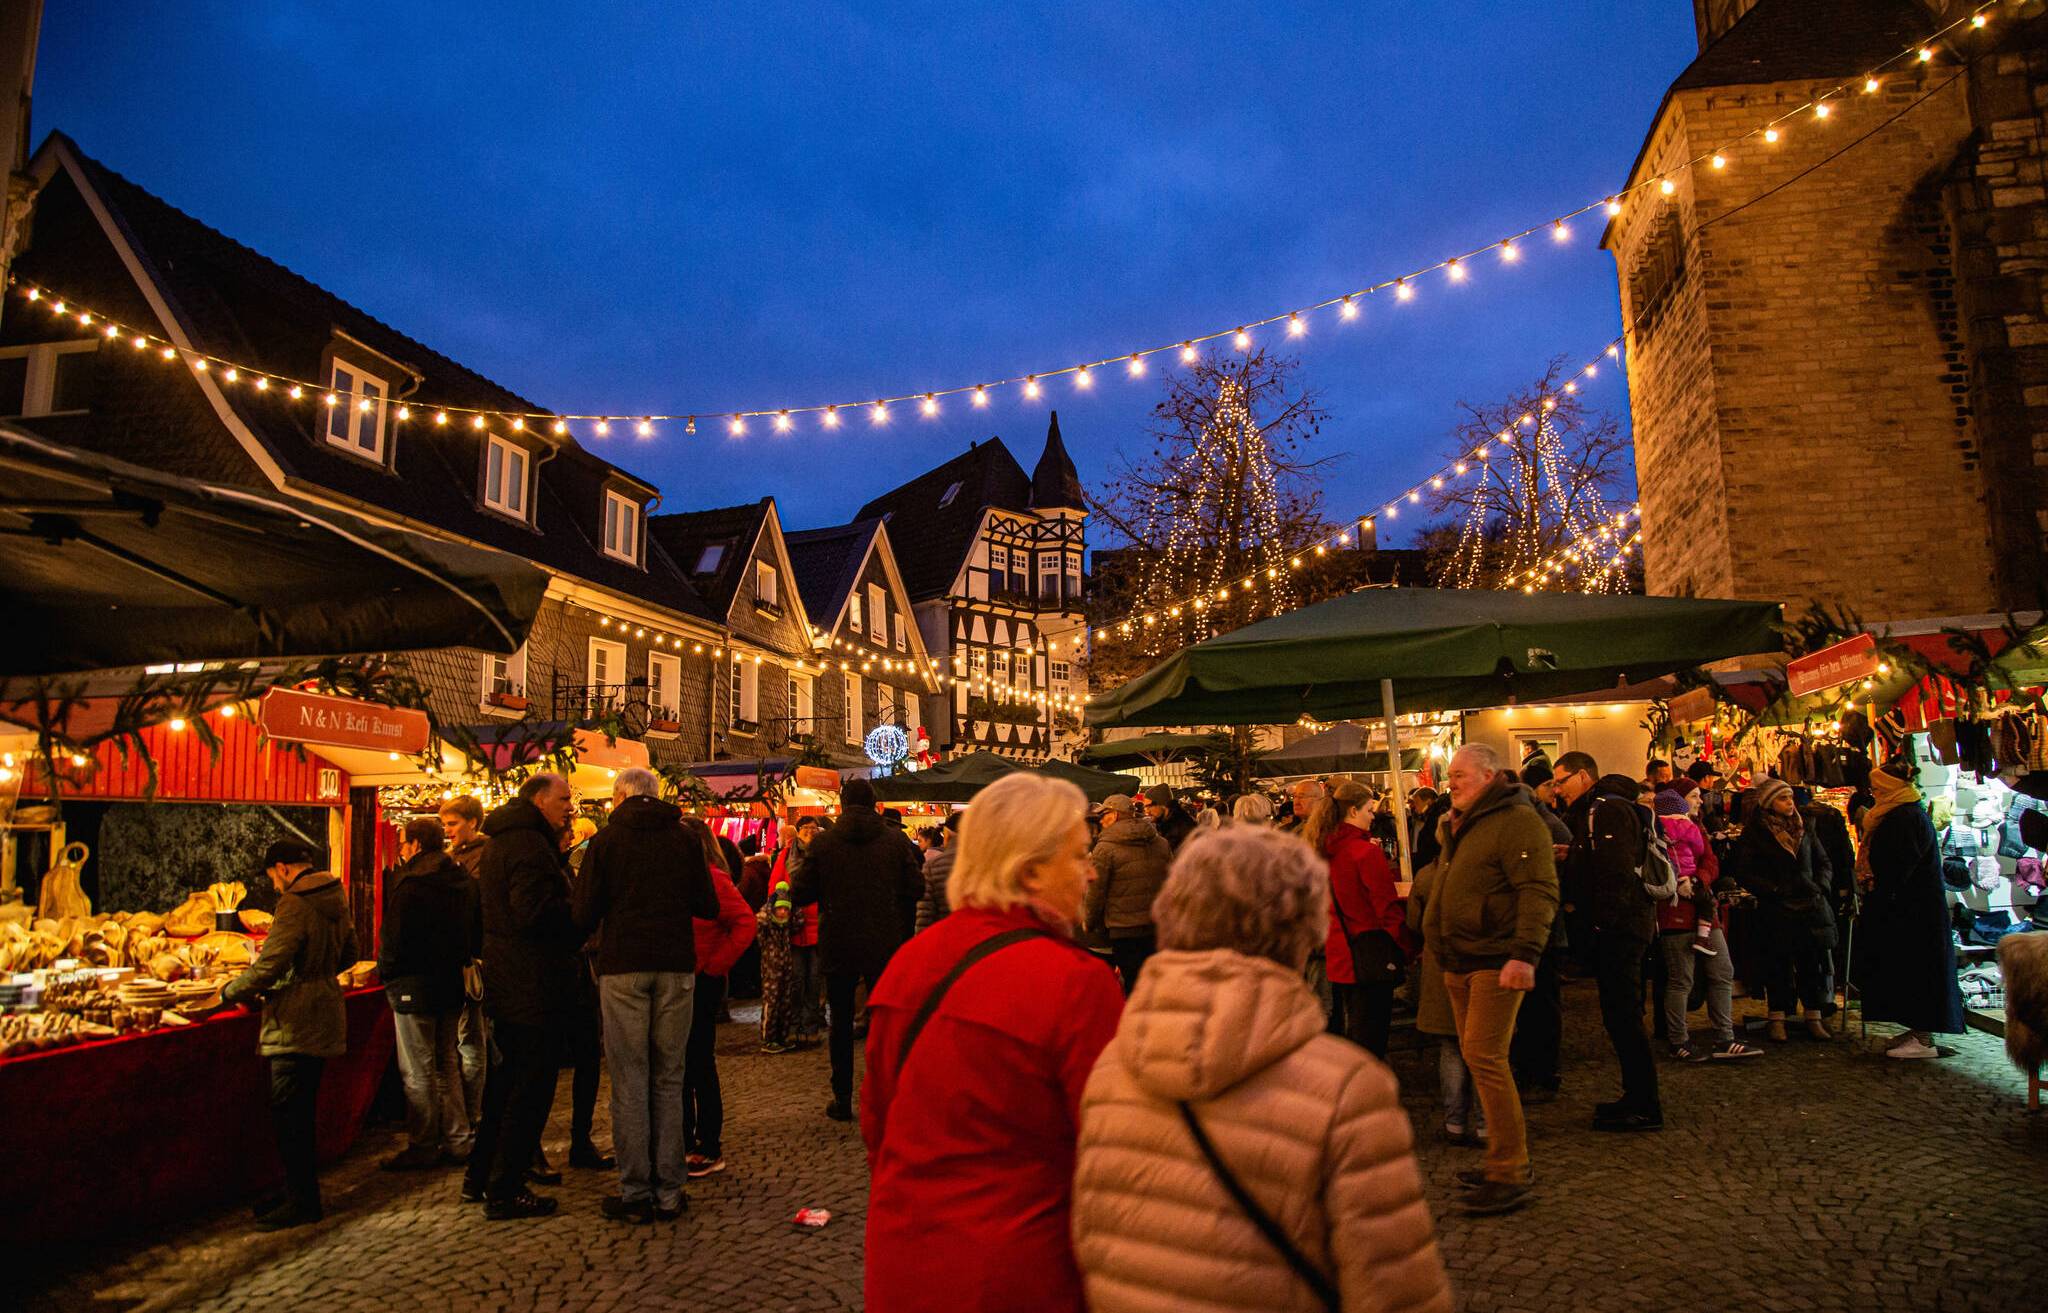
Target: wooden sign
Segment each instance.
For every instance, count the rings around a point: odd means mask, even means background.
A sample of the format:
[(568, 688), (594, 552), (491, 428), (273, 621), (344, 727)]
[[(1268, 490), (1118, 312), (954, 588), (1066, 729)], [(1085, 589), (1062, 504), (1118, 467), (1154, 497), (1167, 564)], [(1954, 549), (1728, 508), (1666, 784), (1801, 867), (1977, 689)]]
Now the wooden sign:
[(822, 792), (838, 792), (842, 786), (838, 770), (809, 766), (797, 766), (792, 774), (796, 787)]
[(1872, 635), (1860, 634), (1852, 638), (1789, 662), (1786, 667), (1788, 691), (1795, 696), (1803, 696), (1875, 675), (1881, 662)]
[(424, 751), (429, 739), (429, 723), (425, 712), (353, 699), (275, 687), (264, 695), (259, 708), (259, 723), (267, 735), (281, 741), (385, 751), (408, 757)]

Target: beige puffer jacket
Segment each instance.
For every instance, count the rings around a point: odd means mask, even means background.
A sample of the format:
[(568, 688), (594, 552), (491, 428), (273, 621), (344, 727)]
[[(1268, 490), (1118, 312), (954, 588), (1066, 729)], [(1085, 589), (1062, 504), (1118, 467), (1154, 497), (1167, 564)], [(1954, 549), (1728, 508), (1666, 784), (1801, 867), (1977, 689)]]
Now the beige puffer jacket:
[(1096, 1064), (1083, 1097), (1073, 1210), (1075, 1250), (1093, 1313), (1220, 1313), (1225, 1310), (1321, 1312), (1322, 1304), (1219, 1184), (1180, 1116), (1178, 1101), (1190, 1102), (1220, 1157), (1311, 1263), (1336, 1282), (1345, 1310), (1449, 1310), (1453, 1306), (1395, 1080), (1386, 1067), (1350, 1042), (1325, 1034), (1322, 1011), (1297, 972), (1228, 950), (1162, 951), (1150, 959), (1111, 1042)]

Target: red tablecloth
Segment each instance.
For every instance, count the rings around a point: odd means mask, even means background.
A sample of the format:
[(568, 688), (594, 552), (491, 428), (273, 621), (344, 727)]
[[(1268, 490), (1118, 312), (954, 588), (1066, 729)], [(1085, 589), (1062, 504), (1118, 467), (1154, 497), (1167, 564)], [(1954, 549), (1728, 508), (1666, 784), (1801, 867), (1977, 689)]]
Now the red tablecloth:
[[(257, 1055), (258, 1014), (230, 1011), (205, 1022), (0, 1060), (0, 1156), (7, 1164), (8, 1189), (0, 1192), (0, 1231), (11, 1247), (72, 1241), (100, 1234), (172, 1226), (188, 1215), (251, 1197), (283, 1181), (269, 1120), (267, 1064)], [(320, 1093), (318, 1126), (321, 1161), (338, 1159), (355, 1141), (394, 1050), (393, 1026), (382, 988), (368, 988), (347, 993), (348, 1053), (327, 1063)]]

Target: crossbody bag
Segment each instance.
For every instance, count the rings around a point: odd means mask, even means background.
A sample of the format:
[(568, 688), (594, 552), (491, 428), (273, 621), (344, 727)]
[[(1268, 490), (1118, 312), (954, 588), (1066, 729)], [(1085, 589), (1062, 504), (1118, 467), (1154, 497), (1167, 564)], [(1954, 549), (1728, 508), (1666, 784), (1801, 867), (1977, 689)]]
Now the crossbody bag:
[(1032, 939), (1052, 937), (1049, 931), (1028, 927), (1019, 927), (995, 935), (974, 944), (933, 987), (914, 1014), (906, 1030), (896, 1061), (896, 1077), (899, 1085), (916, 1041), (946, 995), (961, 976), (978, 963), (1001, 950)]
[(1177, 1105), (1193, 1139), (1221, 1185), (1240, 1209), (1280, 1255), (1294, 1273), (1308, 1286), (1325, 1308), (1335, 1313), (1341, 1309), (1341, 1298), (1335, 1284), (1300, 1251), (1273, 1218), (1262, 1209), (1221, 1159), (1189, 1103), (1182, 1101)]

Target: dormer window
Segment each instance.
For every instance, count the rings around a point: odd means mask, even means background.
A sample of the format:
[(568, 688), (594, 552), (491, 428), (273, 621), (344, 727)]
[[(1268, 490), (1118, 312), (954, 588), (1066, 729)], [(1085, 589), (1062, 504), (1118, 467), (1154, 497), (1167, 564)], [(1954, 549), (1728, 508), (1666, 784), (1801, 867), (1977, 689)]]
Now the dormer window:
[(755, 566), (755, 603), (771, 607), (778, 605), (778, 576), (774, 565), (764, 561), (756, 561)]
[(705, 545), (701, 550), (694, 566), (693, 573), (700, 575), (715, 574), (719, 569), (725, 555), (731, 544), (722, 541)]
[(388, 383), (351, 363), (336, 358), (330, 366), (329, 390), (335, 401), (325, 407), (326, 441), (359, 456), (382, 464), (385, 458), (385, 412), (389, 394)]
[(604, 493), (602, 546), (606, 554), (631, 564), (638, 564), (643, 509), (639, 503), (615, 491), (608, 490)]
[(492, 433), (486, 439), (483, 498), (487, 507), (522, 521), (529, 520), (529, 458), (525, 449)]
[(955, 481), (948, 486), (939, 501), (939, 507), (943, 508), (949, 506), (960, 492), (962, 485), (961, 481)]

